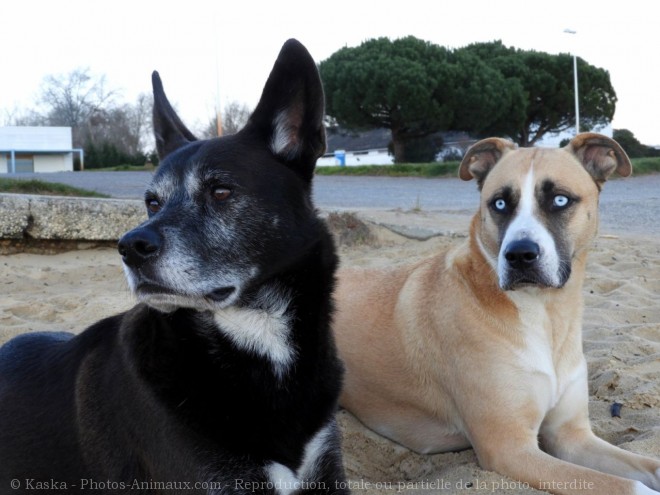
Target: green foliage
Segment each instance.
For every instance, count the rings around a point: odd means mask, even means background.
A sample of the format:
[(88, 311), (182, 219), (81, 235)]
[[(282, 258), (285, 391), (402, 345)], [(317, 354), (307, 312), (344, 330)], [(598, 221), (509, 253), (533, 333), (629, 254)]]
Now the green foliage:
[(459, 162), (449, 162), (439, 163), (435, 162), (433, 163), (411, 163), (388, 165), (372, 165), (350, 166), (341, 167), (339, 166), (325, 166), (316, 168), (316, 175), (337, 175), (360, 176), (378, 176), (401, 177), (424, 177), (428, 178), (449, 177), (457, 177)]
[(147, 162), (149, 157), (143, 153), (139, 152), (134, 154), (130, 154), (120, 149), (114, 144), (104, 140), (99, 146), (89, 140), (84, 147), (85, 161), (85, 169), (92, 169), (106, 167), (114, 167), (122, 165), (144, 166)]
[(146, 164), (148, 165), (150, 164), (155, 167), (159, 165), (159, 159), (158, 155), (156, 151), (151, 151), (146, 154)]
[[(503, 75), (510, 86), (510, 105), (502, 118), (491, 122), (481, 134), (508, 136), (522, 146), (532, 145), (548, 133), (560, 132), (575, 125), (573, 58), (570, 54), (551, 55), (546, 53), (505, 47), (501, 42), (497, 42), (473, 44), (458, 50), (471, 53)], [(587, 130), (610, 122), (614, 114), (617, 99), (607, 71), (593, 66), (578, 57), (578, 83), (580, 110), (580, 128)]]
[[(321, 63), (319, 68), (325, 88), (328, 115), (344, 128), (359, 129), (386, 127), (391, 130), (395, 162), (413, 161), (409, 153), (414, 140), (442, 131), (454, 130), (465, 131), (476, 136), (494, 135), (507, 136), (523, 146), (532, 145), (548, 133), (559, 132), (574, 126), (575, 117), (573, 78), (573, 56), (566, 54), (555, 55), (506, 47), (501, 42), (477, 43), (453, 51), (410, 36), (392, 41), (386, 38), (368, 40), (354, 48), (343, 48)], [(616, 106), (616, 96), (607, 71), (578, 59), (581, 128), (587, 130), (611, 121)]]
[(636, 158), (631, 159), (633, 166), (633, 175), (640, 175), (652, 173), (660, 173), (660, 156), (655, 156), (656, 157)]
[(613, 137), (621, 146), (626, 152), (630, 158), (649, 157), (660, 156), (660, 151), (642, 144), (629, 129), (615, 129), (613, 132)]
[[(437, 73), (437, 62), (446, 59), (448, 53), (446, 49), (409, 37), (393, 42), (386, 38), (368, 40), (356, 48), (343, 48), (321, 63), (319, 67), (325, 88), (328, 113), (338, 119), (339, 123), (350, 121), (351, 127), (378, 127), (384, 121), (392, 126), (404, 122), (410, 122), (409, 127), (416, 127), (421, 133), (423, 125), (428, 121), (432, 127), (442, 126), (451, 119), (451, 114), (444, 108), (439, 107), (432, 97), (435, 90)], [(401, 105), (404, 100), (407, 104)]]
[(54, 183), (33, 179), (16, 179), (0, 178), (0, 193), (7, 193), (45, 195), (84, 197), (99, 197), (106, 198), (109, 196), (92, 191), (81, 189), (58, 183)]
[(321, 63), (319, 68), (326, 92), (327, 113), (345, 128), (356, 129), (384, 127), (391, 130), (395, 162), (407, 161), (406, 145), (410, 140), (424, 137), (439, 131), (459, 128), (479, 131), (504, 110), (498, 102), (506, 92), (504, 77), (469, 53), (454, 53), (443, 47), (410, 36), (392, 41), (386, 38), (368, 40), (354, 48), (343, 48)]
[[(420, 137), (414, 137), (410, 138), (405, 141), (405, 156), (408, 163), (426, 163), (435, 161), (437, 154), (441, 151), (443, 144), (442, 138), (437, 134), (433, 135)], [(389, 153), (393, 155), (393, 143), (390, 142), (388, 149)]]
[(436, 82), (441, 86), (447, 86), (451, 88), (443, 93), (442, 98), (453, 108), (454, 116), (451, 126), (447, 130), (466, 131), (474, 135), (491, 134), (490, 129), (493, 123), (504, 119), (509, 120), (513, 118), (514, 104), (520, 97), (518, 86), (507, 80), (499, 70), (478, 57), (464, 50), (453, 50), (451, 57), (452, 77), (447, 80), (440, 80)]

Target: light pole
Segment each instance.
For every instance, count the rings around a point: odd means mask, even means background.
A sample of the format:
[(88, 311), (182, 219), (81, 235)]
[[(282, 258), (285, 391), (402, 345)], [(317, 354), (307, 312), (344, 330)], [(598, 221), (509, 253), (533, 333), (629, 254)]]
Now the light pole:
[(216, 28), (219, 26), (217, 10), (213, 15), (214, 23), (213, 27), (214, 37), (215, 56), (216, 72), (216, 131), (217, 137), (223, 136), (224, 132), (223, 127), (221, 110), (220, 87), (219, 39), (219, 29)]
[[(575, 105), (575, 125), (576, 135), (580, 133), (579, 118), (579, 105), (578, 84), (578, 80), (577, 57), (574, 49), (573, 48), (573, 61), (574, 83)], [(577, 32), (568, 28), (564, 30), (564, 33), (571, 34), (575, 35)]]

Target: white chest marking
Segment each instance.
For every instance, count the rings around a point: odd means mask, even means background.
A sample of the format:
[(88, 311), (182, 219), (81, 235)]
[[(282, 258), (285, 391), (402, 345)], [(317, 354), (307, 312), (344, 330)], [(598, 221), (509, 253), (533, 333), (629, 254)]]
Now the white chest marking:
[(539, 401), (544, 402), (543, 408), (546, 412), (556, 404), (560, 392), (558, 388), (558, 379), (552, 356), (552, 343), (550, 339), (550, 319), (540, 294), (533, 290), (531, 294), (524, 291), (514, 291), (507, 294), (517, 307), (523, 326), (521, 331), (525, 341), (525, 345), (518, 355), (519, 363), (523, 372), (542, 377), (547, 386), (539, 390)]
[(274, 289), (264, 289), (257, 299), (255, 307), (243, 308), (233, 306), (214, 312), (214, 320), (224, 334), (228, 336), (236, 346), (244, 350), (255, 353), (270, 360), (276, 375), (281, 378), (285, 374), (295, 357), (295, 351), (290, 341), (291, 323), (291, 316), (286, 313), (288, 307), (290, 303), (290, 297), (279, 293)]
[(305, 483), (311, 485), (318, 481), (316, 475), (321, 459), (326, 452), (335, 430), (334, 421), (328, 425), (319, 430), (313, 438), (309, 441), (305, 447), (303, 459), (301, 465), (295, 473), (290, 469), (279, 463), (274, 462), (268, 465), (266, 469), (268, 478), (275, 488), (278, 494), (284, 495), (288, 495), (298, 490), (306, 488)]

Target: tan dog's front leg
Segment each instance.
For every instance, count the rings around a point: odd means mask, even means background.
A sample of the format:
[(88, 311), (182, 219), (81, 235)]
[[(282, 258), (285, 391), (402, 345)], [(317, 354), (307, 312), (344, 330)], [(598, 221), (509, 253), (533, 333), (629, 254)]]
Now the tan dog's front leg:
[(569, 462), (633, 480), (637, 480), (656, 491), (647, 493), (657, 493), (660, 488), (660, 462), (649, 458), (626, 451), (610, 444), (595, 436), (590, 429), (578, 428), (566, 425), (553, 441), (544, 442), (549, 453)]
[(499, 420), (489, 417), (484, 421), (484, 425), (471, 428), (470, 437), (481, 466), (485, 469), (494, 471), (537, 489), (560, 495), (610, 494), (625, 495), (655, 495), (659, 493), (643, 485), (639, 482), (608, 474), (558, 459), (541, 451), (538, 445), (536, 429), (513, 424), (517, 418), (499, 418)]
[(554, 409), (549, 412), (541, 427), (542, 442), (548, 452), (563, 460), (603, 472), (639, 481), (648, 487), (653, 488), (656, 492), (647, 491), (639, 493), (657, 493), (660, 489), (660, 461), (629, 452), (612, 445), (595, 436), (591, 429), (588, 417), (587, 388), (586, 378), (571, 385)]

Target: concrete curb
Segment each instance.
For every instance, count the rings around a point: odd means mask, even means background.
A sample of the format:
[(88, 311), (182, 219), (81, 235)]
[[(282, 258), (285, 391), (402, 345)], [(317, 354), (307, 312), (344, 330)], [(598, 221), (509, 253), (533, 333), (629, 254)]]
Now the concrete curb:
[(146, 220), (147, 217), (143, 202), (138, 200), (101, 199), (9, 194), (0, 194), (0, 239), (12, 240), (77, 241), (116, 241), (126, 232)]
[[(88, 198), (13, 194), (0, 194), (0, 253), (4, 254), (21, 251), (32, 245), (37, 245), (37, 252), (47, 246), (55, 250), (84, 248), (85, 244), (114, 243), (124, 234), (147, 219), (144, 203), (140, 200)], [(465, 236), (470, 217), (422, 212), (403, 212), (399, 210), (367, 211), (354, 211), (362, 220), (408, 238), (422, 240), (437, 236)]]

